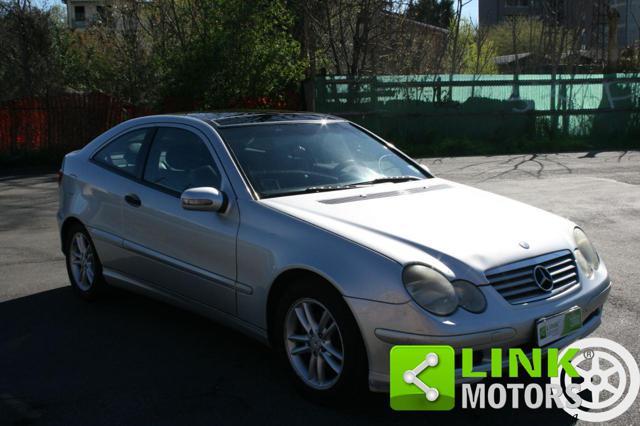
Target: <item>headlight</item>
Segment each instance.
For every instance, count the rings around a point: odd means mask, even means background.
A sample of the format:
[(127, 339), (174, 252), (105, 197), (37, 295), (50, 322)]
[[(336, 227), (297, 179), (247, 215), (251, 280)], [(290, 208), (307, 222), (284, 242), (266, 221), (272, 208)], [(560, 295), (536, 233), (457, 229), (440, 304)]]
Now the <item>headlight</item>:
[(482, 313), (486, 308), (486, 300), (481, 290), (475, 285), (466, 281), (456, 281), (452, 284), (456, 292), (461, 307), (473, 313)]
[(481, 291), (473, 284), (462, 281), (457, 281), (452, 284), (446, 277), (434, 270), (424, 265), (410, 265), (403, 272), (403, 282), (410, 295), (421, 307), (434, 314), (444, 316), (452, 314), (460, 306), (472, 312), (478, 313), (484, 311), (486, 305), (486, 301)]
[(575, 255), (577, 263), (585, 274), (590, 278), (600, 265), (600, 260), (595, 248), (586, 235), (580, 228), (574, 228), (574, 237), (576, 245)]

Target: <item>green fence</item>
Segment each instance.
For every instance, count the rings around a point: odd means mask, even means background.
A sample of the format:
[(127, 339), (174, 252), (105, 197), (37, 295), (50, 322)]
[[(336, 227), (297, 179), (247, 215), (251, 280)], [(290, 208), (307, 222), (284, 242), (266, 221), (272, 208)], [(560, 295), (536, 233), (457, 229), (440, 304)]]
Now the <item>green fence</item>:
[(558, 75), (554, 78), (549, 75), (455, 75), (452, 79), (447, 75), (382, 76), (353, 79), (337, 76), (320, 78), (315, 82), (315, 110), (346, 117), (361, 124), (413, 153), (428, 154), (459, 154), (511, 152), (534, 149), (547, 150), (562, 150), (638, 146), (640, 138), (640, 77), (636, 75)]

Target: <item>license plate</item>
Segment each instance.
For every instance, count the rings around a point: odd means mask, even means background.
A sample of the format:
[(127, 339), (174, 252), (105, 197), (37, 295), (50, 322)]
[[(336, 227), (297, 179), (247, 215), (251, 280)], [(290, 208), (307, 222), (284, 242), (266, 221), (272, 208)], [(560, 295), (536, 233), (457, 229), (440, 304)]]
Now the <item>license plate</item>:
[(580, 307), (574, 307), (567, 311), (548, 317), (539, 319), (537, 322), (537, 334), (538, 346), (542, 347), (560, 339), (581, 328), (582, 324), (582, 313)]

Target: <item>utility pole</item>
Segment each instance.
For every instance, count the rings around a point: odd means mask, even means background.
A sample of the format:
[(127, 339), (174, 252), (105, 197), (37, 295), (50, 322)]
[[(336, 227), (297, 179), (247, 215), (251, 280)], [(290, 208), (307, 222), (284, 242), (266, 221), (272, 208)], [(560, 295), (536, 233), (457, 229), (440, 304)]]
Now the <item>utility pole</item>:
[(614, 8), (609, 7), (608, 16), (608, 32), (607, 55), (607, 72), (612, 73), (616, 72), (618, 68), (618, 24), (620, 17), (619, 12)]

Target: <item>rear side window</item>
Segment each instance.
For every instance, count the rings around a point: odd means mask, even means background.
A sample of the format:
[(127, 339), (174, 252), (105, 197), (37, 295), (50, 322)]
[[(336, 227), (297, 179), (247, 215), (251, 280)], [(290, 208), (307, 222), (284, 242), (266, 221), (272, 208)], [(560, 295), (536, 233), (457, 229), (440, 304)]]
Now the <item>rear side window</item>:
[(139, 175), (144, 159), (143, 149), (148, 133), (152, 130), (148, 129), (142, 129), (131, 132), (119, 137), (97, 152), (93, 158), (97, 162), (108, 167), (128, 175), (135, 177)]
[(203, 141), (195, 134), (184, 129), (167, 127), (158, 129), (150, 149), (144, 175), (144, 180), (155, 185), (162, 187), (174, 193), (182, 193), (185, 189), (200, 187), (210, 187), (219, 188), (221, 180), (220, 173)]

